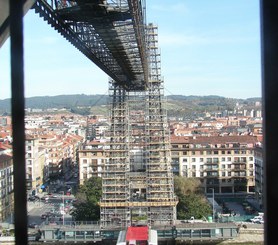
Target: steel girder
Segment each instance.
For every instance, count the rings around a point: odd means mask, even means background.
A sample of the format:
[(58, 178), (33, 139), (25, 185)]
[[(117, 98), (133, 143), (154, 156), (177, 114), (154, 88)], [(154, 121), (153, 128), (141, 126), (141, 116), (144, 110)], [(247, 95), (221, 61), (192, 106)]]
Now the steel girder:
[(100, 0), (81, 0), (69, 1), (53, 0), (49, 3), (45, 0), (37, 0), (33, 7), (47, 22), (100, 68), (117, 83), (122, 85), (127, 91), (145, 90), (147, 86), (148, 76), (148, 64), (146, 51), (145, 32), (145, 28), (143, 8), (140, 0), (112, 0), (108, 1)]

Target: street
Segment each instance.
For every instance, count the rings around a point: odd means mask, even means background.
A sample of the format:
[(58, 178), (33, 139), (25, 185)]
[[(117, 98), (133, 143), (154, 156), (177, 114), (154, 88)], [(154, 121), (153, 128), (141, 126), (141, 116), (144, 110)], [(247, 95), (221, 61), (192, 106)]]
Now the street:
[[(65, 195), (57, 195), (57, 197), (53, 198), (52, 199), (51, 195), (47, 201), (38, 200), (40, 201), (28, 201), (28, 223), (29, 229), (34, 229), (39, 228), (40, 225), (44, 222), (49, 222), (49, 224), (55, 225), (57, 221), (59, 223), (63, 221), (71, 221), (73, 217), (69, 214), (71, 206), (71, 200), (75, 199), (71, 195), (70, 197)], [(42, 218), (42, 214), (46, 214), (46, 217)]]

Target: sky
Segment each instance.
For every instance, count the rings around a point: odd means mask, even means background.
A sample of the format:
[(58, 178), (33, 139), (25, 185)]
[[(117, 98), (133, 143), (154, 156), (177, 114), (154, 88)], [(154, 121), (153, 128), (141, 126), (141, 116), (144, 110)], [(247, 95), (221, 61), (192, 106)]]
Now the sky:
[[(231, 98), (239, 98), (244, 99), (254, 97), (261, 97), (261, 57), (259, 0), (146, 0), (146, 15), (147, 23), (153, 23), (158, 26), (158, 42), (161, 55), (161, 73), (164, 80), (165, 95), (196, 95), (200, 96), (215, 95)], [(108, 94), (108, 76), (67, 41), (31, 9), (24, 18), (24, 63), (25, 97), (42, 96), (51, 96), (65, 94), (84, 94), (88, 95), (101, 94)], [(0, 49), (0, 99), (11, 98), (10, 85), (10, 48), (9, 39)]]

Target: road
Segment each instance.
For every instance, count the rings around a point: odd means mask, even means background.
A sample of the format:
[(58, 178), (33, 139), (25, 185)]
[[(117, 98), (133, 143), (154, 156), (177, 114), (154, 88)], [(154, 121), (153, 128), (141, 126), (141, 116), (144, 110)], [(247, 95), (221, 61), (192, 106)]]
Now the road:
[[(53, 198), (49, 197), (48, 202), (40, 200), (42, 201), (29, 202), (28, 200), (28, 225), (35, 223), (38, 227), (44, 222), (48, 222), (53, 223), (59, 221), (63, 221), (63, 216), (60, 211), (63, 207), (63, 202), (66, 208), (69, 205), (66, 203), (73, 199), (73, 197), (65, 196), (61, 195), (57, 195), (57, 197)], [(49, 213), (55, 213), (56, 215), (49, 218), (43, 219), (41, 217), (42, 213), (43, 214)], [(71, 221), (72, 217), (69, 213), (69, 211), (64, 214), (64, 221)], [(32, 228), (28, 228), (32, 231), (34, 229)]]

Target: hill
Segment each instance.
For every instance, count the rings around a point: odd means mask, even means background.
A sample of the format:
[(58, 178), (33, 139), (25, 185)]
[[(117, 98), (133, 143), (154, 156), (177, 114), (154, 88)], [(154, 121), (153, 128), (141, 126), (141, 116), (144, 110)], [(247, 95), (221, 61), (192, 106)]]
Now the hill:
[[(252, 109), (257, 101), (261, 102), (261, 98), (237, 99), (221, 97), (222, 96), (195, 96), (173, 95), (165, 96), (166, 100), (166, 107), (168, 116), (182, 116), (207, 111), (207, 112), (214, 111), (233, 110), (237, 107), (243, 109)], [(106, 112), (109, 99), (109, 95), (94, 95), (76, 94), (74, 95), (43, 96), (26, 98), (25, 107), (32, 109), (39, 109), (43, 110), (51, 108), (66, 109), (74, 113), (85, 114), (89, 114), (93, 113), (97, 114)], [(6, 113), (9, 114), (11, 109), (10, 103), (10, 99), (3, 100), (0, 100), (0, 114)]]

